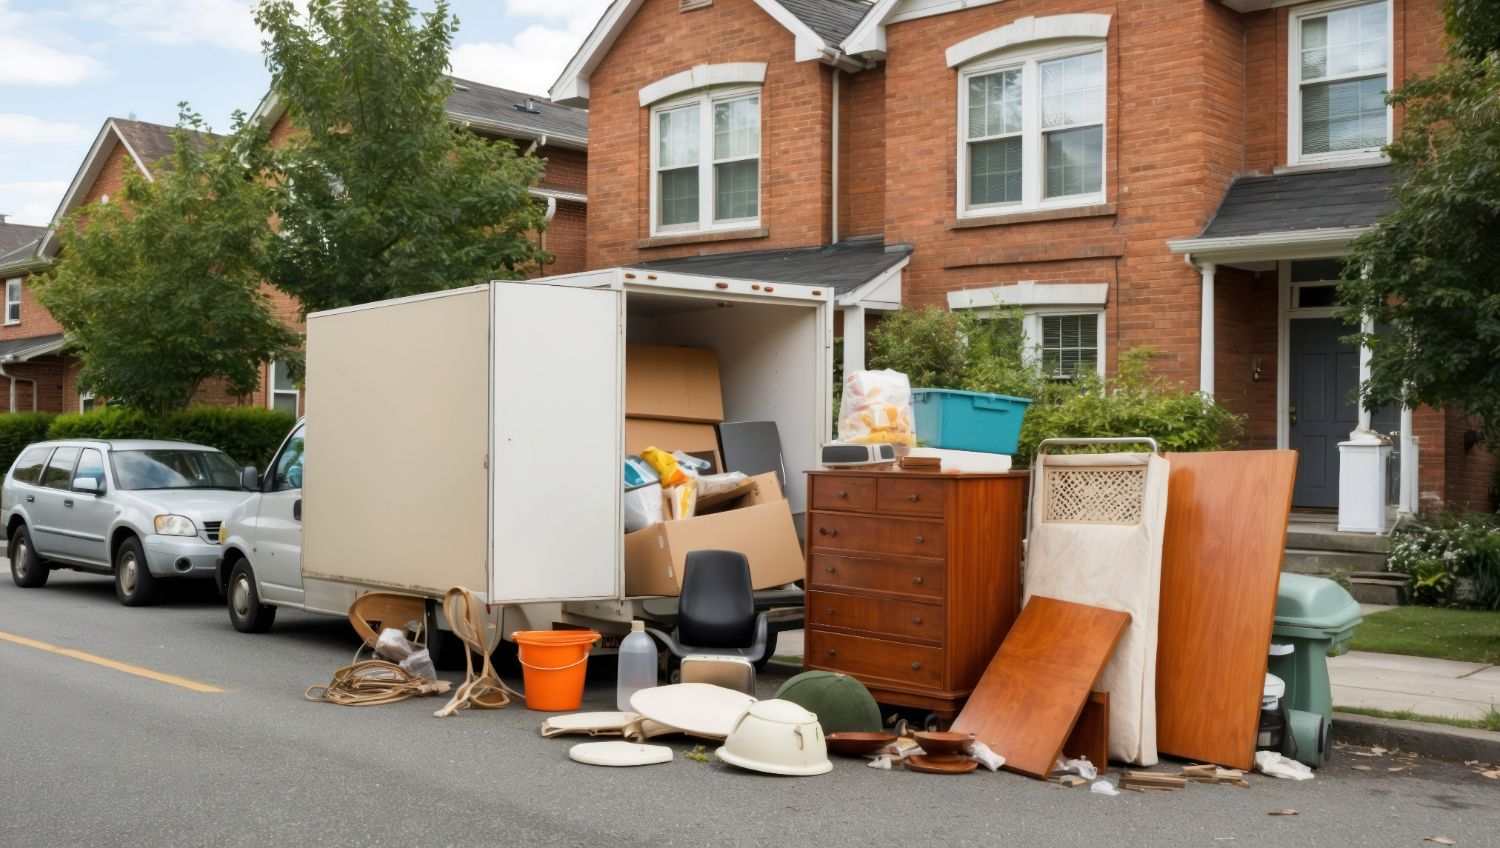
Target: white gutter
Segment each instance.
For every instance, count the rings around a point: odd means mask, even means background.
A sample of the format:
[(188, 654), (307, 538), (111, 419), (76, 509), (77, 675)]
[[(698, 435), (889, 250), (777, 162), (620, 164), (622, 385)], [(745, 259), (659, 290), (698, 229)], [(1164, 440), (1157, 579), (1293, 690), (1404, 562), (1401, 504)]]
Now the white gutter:
[(1183, 254), (1204, 254), (1234, 252), (1272, 251), (1281, 248), (1300, 248), (1341, 246), (1368, 231), (1369, 227), (1348, 227), (1211, 238), (1193, 237), (1167, 240), (1167, 245), (1172, 252)]

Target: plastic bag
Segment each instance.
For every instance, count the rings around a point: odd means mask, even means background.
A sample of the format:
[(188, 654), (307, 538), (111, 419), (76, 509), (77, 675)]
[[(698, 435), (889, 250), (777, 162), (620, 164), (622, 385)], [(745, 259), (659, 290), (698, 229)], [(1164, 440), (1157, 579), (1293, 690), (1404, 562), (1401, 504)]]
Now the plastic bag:
[(1099, 779), (1090, 786), (1090, 791), (1095, 794), (1099, 794), (1109, 796), (1117, 796), (1120, 794), (1113, 784), (1109, 783), (1107, 780)]
[(428, 648), (419, 648), (398, 663), (401, 668), (425, 680), (433, 681), (437, 679), (435, 667), (431, 660)]
[(697, 498), (697, 491), (696, 482), (691, 479), (684, 483), (666, 490), (670, 501), (671, 517), (674, 521), (689, 518), (694, 515)]
[(1004, 764), (1005, 758), (995, 752), (984, 743), (976, 740), (970, 744), (970, 757), (978, 762), (990, 771), (995, 772)]
[(624, 524), (626, 532), (632, 532), (663, 523), (663, 490), (660, 484), (650, 484), (624, 494)]
[(653, 446), (642, 451), (642, 457), (658, 475), (661, 485), (665, 487), (678, 486), (688, 478), (673, 455)]
[(658, 482), (660, 481), (659, 475), (640, 456), (630, 455), (624, 459), (624, 472), (623, 477), (626, 488), (632, 489)]
[(749, 480), (748, 476), (742, 472), (736, 471), (710, 475), (700, 475), (697, 479), (697, 493), (699, 497), (707, 497), (732, 490), (742, 485)]
[(1295, 780), (1305, 780), (1314, 778), (1312, 770), (1305, 764), (1286, 757), (1276, 752), (1262, 750), (1255, 753), (1255, 769), (1267, 775), (1279, 778)]
[(1069, 760), (1064, 765), (1065, 770), (1075, 773), (1086, 780), (1094, 780), (1098, 775), (1097, 769), (1086, 757)]
[(672, 451), (672, 457), (677, 460), (679, 467), (687, 474), (691, 476), (699, 475), (712, 470), (712, 464), (708, 461), (679, 450)]
[(394, 662), (399, 662), (405, 659), (421, 647), (408, 639), (400, 629), (386, 627), (382, 629), (378, 636), (374, 649), (376, 654)]
[(911, 446), (915, 444), (909, 379), (903, 373), (887, 369), (878, 371), (857, 371), (845, 376), (838, 425), (838, 441), (853, 444), (889, 444)]

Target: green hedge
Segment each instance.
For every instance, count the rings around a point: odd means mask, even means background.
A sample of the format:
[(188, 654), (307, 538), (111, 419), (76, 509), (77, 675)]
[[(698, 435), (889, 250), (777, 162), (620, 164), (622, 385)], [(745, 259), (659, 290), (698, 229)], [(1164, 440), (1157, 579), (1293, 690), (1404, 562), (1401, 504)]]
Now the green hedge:
[(0, 475), (9, 469), (18, 455), (27, 445), (47, 438), (47, 433), (56, 416), (51, 413), (39, 412), (0, 414), (0, 464)]
[(44, 436), (53, 439), (76, 438), (153, 438), (181, 440), (219, 448), (241, 465), (253, 465), (264, 470), (276, 449), (295, 423), (295, 418), (288, 413), (256, 407), (235, 407), (229, 408), (202, 406), (171, 413), (158, 419), (134, 410), (108, 407), (94, 412), (57, 416)]

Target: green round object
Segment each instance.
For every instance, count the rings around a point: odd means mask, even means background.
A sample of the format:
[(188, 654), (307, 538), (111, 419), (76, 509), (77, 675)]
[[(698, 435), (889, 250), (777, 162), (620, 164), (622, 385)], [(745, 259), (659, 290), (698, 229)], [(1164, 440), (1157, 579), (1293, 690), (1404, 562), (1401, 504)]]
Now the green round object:
[(824, 734), (839, 732), (879, 732), (882, 728), (881, 714), (876, 702), (864, 685), (849, 675), (827, 671), (807, 671), (788, 679), (778, 690), (774, 697), (790, 701), (817, 715)]

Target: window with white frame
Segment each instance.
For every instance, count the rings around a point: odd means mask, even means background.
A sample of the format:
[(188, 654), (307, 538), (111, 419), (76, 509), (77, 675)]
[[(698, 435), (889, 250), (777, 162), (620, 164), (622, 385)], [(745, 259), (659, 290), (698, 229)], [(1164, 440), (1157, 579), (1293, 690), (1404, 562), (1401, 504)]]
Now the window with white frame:
[(21, 320), (22, 279), (16, 278), (7, 280), (6, 285), (6, 299), (5, 324), (18, 324)]
[(1040, 331), (1038, 351), (1043, 374), (1053, 379), (1069, 379), (1080, 373), (1100, 371), (1099, 328), (1101, 312), (1077, 314), (1040, 314), (1035, 317)]
[(79, 395), (79, 412), (86, 413), (94, 411), (97, 407), (96, 396), (91, 392), (81, 392)]
[(760, 155), (760, 100), (758, 90), (747, 90), (710, 91), (655, 107), (652, 112), (652, 231), (665, 234), (756, 226), (759, 219)]
[(1106, 107), (1105, 51), (1098, 43), (1074, 44), (1018, 55), (1009, 55), (963, 68), (959, 82), (960, 122), (959, 213), (963, 215), (994, 214), (1007, 211), (1102, 202), (1104, 190), (1104, 131)]
[(1317, 161), (1374, 155), (1390, 139), (1391, 115), (1384, 98), (1391, 82), (1391, 18), (1388, 0), (1373, 2), (1321, 4), (1294, 13), (1290, 29), (1293, 84), (1289, 141), (1290, 161)]
[(273, 360), (271, 364), (271, 390), (269, 394), (269, 406), (273, 409), (287, 412), (295, 416), (299, 414), (299, 393), (296, 385), (285, 362), (278, 360)]

